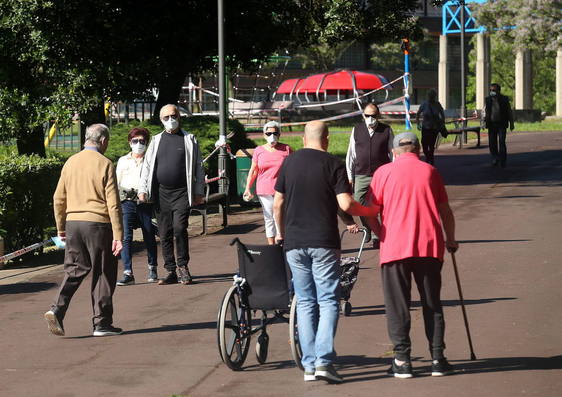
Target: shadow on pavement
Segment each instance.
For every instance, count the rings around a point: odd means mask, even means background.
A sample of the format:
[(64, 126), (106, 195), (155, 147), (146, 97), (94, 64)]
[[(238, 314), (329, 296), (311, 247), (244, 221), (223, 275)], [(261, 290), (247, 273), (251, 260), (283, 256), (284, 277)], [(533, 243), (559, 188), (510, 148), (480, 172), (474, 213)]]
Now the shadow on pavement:
[(58, 285), (56, 283), (46, 282), (28, 282), (26, 283), (19, 283), (3, 285), (0, 285), (0, 295), (9, 294), (32, 293), (46, 291)]
[(464, 361), (454, 366), (461, 373), (469, 374), (485, 372), (500, 372), (507, 371), (530, 370), (541, 370), (562, 369), (562, 355), (547, 357), (506, 357), (479, 359), (474, 361)]
[(259, 228), (264, 227), (259, 224), (253, 223), (247, 223), (249, 224), (230, 225), (218, 231), (213, 234), (222, 235), (236, 235), (249, 233)]
[(232, 281), (234, 273), (227, 273), (223, 274), (203, 275), (197, 276), (193, 276), (193, 284), (203, 284), (210, 283), (223, 282)]
[(460, 244), (482, 243), (486, 243), (505, 242), (527, 242), (532, 241), (534, 240), (524, 239), (515, 239), (501, 240), (495, 239), (493, 240), (458, 240), (457, 242)]
[(165, 332), (178, 331), (190, 330), (211, 329), (215, 329), (217, 324), (214, 320), (213, 322), (205, 322), (184, 324), (164, 325), (157, 327), (140, 329), (132, 330), (127, 330), (123, 332), (123, 335), (139, 334), (150, 333)]
[[(462, 185), (504, 183), (524, 183), (527, 187), (529, 182), (540, 182), (539, 186), (546, 184), (553, 186), (562, 185), (562, 150), (545, 150), (510, 154), (508, 145), (507, 168), (491, 167), (491, 158), (488, 153), (482, 154), (463, 153), (454, 155), (446, 154), (437, 154), (436, 159), (436, 166), (447, 185)], [(468, 172), (458, 173), (458, 166), (465, 168)], [(539, 157), (541, 162), (536, 162)]]

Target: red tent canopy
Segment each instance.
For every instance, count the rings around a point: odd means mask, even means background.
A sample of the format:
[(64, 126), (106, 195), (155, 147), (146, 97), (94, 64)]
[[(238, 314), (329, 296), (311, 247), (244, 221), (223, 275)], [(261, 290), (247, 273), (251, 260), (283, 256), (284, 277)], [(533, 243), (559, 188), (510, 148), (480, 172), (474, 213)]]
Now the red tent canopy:
[(353, 78), (355, 81), (355, 89), (358, 90), (369, 91), (380, 88), (389, 83), (382, 75), (368, 73), (357, 71), (343, 70), (326, 74), (325, 78), (320, 88), (324, 90), (354, 90)]
[(294, 78), (296, 79), (289, 79), (282, 82), (279, 86), (276, 91), (277, 94), (290, 94), (297, 91), (295, 90), (299, 88), (302, 83), (304, 79), (298, 78)]
[[(323, 93), (327, 91), (351, 91), (355, 90), (369, 91), (380, 88), (389, 83), (388, 80), (381, 75), (377, 74), (346, 70), (345, 69), (336, 71), (319, 74), (309, 76), (304, 79), (289, 79), (281, 83), (276, 92), (278, 94), (290, 94), (291, 92), (297, 94), (311, 93), (315, 94), (316, 92)], [(391, 89), (391, 86), (387, 86), (386, 89)]]

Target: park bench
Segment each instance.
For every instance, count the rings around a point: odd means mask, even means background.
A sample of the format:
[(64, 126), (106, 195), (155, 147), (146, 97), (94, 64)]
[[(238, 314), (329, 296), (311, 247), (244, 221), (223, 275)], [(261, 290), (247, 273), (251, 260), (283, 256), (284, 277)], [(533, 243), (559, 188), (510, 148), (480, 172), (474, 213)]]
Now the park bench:
[[(222, 215), (223, 220), (222, 225), (224, 227), (228, 226), (227, 215), (229, 203), (228, 202), (229, 180), (227, 176), (221, 176), (205, 180), (205, 193), (204, 202), (197, 206), (192, 207), (190, 212), (196, 211), (195, 212), (202, 216), (202, 230), (201, 235), (207, 235), (208, 213), (209, 206), (214, 204), (218, 205), (219, 211)], [(225, 189), (226, 193), (217, 192), (215, 193), (210, 193), (211, 189), (211, 184), (219, 181), (220, 180), (224, 180), (226, 185)]]
[[(453, 123), (454, 128), (448, 130), (448, 135), (455, 135), (455, 139), (453, 143), (453, 146), (459, 145), (459, 148), (462, 148), (463, 143), (467, 144), (468, 133), (473, 133), (477, 135), (477, 143), (476, 147), (480, 147), (480, 134), (481, 128), (480, 126), (468, 127), (463, 128), (462, 125), (463, 123), (457, 110), (455, 109), (447, 109), (444, 111), (446, 120), (452, 118), (453, 120), (446, 121), (446, 123)], [(477, 115), (473, 117), (467, 119), (476, 119)]]

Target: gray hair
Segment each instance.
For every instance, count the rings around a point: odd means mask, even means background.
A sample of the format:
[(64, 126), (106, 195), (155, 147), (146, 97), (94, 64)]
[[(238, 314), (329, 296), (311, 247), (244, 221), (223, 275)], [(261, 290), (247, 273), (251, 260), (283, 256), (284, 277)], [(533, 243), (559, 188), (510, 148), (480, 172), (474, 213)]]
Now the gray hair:
[(85, 140), (91, 142), (97, 146), (101, 145), (102, 141), (107, 141), (109, 138), (109, 128), (104, 124), (98, 123), (100, 124), (92, 124), (86, 128), (85, 136)]
[(176, 105), (172, 104), (166, 104), (160, 109), (159, 116), (160, 120), (162, 117), (162, 115), (165, 109), (169, 107), (173, 108), (175, 110), (175, 114), (179, 116), (180, 116), (180, 112), (178, 107)]
[(268, 121), (263, 127), (263, 133), (264, 133), (270, 128), (274, 128), (278, 131), (276, 132), (280, 132), (280, 124), (276, 121)]

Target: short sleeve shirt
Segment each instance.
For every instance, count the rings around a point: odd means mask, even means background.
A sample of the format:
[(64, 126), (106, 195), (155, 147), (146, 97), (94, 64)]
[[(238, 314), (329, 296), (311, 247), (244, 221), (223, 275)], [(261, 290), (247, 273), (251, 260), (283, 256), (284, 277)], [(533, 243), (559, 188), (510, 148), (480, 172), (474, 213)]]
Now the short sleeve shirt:
[(337, 198), (338, 194), (351, 192), (344, 163), (335, 156), (323, 151), (304, 148), (287, 157), (280, 170), (275, 187), (276, 191), (284, 194), (285, 204), (284, 212), (285, 232), (284, 248), (288, 250), (299, 248), (323, 248), (340, 249), (341, 245), (339, 236), (337, 215), (338, 207)]
[(252, 158), (252, 160), (257, 166), (258, 173), (256, 183), (256, 194), (261, 195), (273, 195), (275, 192), (275, 184), (281, 165), (286, 157), (290, 154), (290, 147), (285, 144), (277, 143), (274, 147), (275, 150), (271, 152), (261, 146), (255, 149)]
[(394, 162), (382, 166), (374, 173), (369, 192), (370, 200), (381, 208), (380, 265), (391, 262), (413, 257), (427, 257), (436, 258), (443, 261), (444, 251), (444, 241), (441, 220), (438, 209), (438, 204), (448, 202), (448, 197), (441, 176), (433, 166), (419, 160), (418, 156), (413, 153), (405, 153), (396, 158)]

